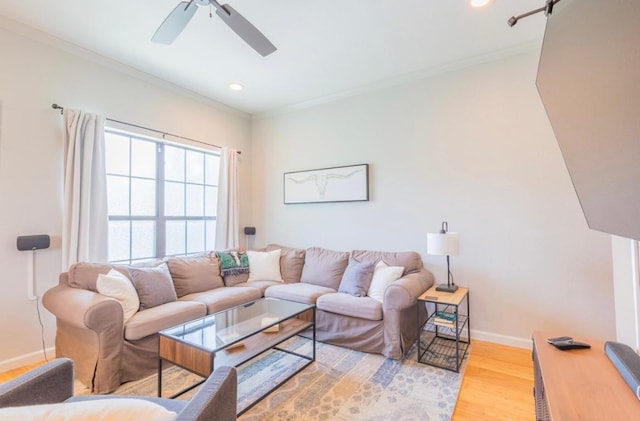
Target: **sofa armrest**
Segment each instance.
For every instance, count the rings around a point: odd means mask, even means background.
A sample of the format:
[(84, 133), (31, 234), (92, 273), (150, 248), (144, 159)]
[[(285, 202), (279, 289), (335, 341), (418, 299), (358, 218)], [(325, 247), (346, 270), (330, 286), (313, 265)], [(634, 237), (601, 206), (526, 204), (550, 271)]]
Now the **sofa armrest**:
[(417, 298), (431, 287), (434, 283), (434, 277), (432, 273), (423, 268), (419, 272), (411, 273), (400, 278), (386, 288), (383, 301), (383, 307), (385, 310), (398, 310), (405, 309), (415, 304)]
[(123, 331), (123, 320), (122, 307), (118, 301), (112, 298), (104, 296), (95, 292), (78, 288), (74, 288), (62, 283), (57, 286), (46, 291), (42, 299), (44, 307), (48, 310), (59, 320), (74, 327), (91, 329), (98, 332), (119, 326), (119, 330)]
[(56, 318), (56, 356), (70, 358), (74, 360), (76, 377), (91, 389), (92, 393), (110, 393), (120, 385), (121, 361), (124, 344), (124, 327), (122, 306), (116, 300), (88, 290), (70, 287), (63, 281), (59, 285), (47, 291), (43, 296), (43, 304)]
[(397, 280), (386, 288), (383, 303), (383, 311), (385, 346), (383, 354), (389, 358), (400, 359), (404, 357), (416, 340), (418, 327), (426, 320), (426, 310), (424, 306), (417, 307), (417, 298), (434, 284), (433, 274), (423, 268), (418, 272), (409, 274)]
[(176, 421), (229, 421), (236, 420), (237, 406), (237, 372), (235, 368), (222, 366), (216, 369), (208, 378), (200, 388), (197, 393), (179, 413)]
[(12, 380), (0, 385), (0, 408), (7, 407), (21, 406), (43, 404), (60, 403), (73, 396), (74, 384), (74, 373), (72, 360), (63, 358), (52, 361), (42, 365)]

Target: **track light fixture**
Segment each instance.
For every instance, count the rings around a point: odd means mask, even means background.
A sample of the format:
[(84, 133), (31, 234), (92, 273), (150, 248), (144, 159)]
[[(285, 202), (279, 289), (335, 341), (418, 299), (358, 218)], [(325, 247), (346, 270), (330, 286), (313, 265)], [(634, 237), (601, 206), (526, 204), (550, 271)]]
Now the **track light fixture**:
[(521, 19), (538, 13), (544, 11), (547, 17), (552, 14), (553, 9), (554, 5), (561, 0), (546, 0), (545, 6), (531, 11), (518, 16), (513, 16), (508, 19), (507, 24), (512, 27)]

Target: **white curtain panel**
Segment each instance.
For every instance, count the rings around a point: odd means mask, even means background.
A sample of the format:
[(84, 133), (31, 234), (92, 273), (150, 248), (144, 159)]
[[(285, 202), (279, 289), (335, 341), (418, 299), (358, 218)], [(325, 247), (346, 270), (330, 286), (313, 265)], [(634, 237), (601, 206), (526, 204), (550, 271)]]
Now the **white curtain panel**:
[(234, 149), (224, 147), (221, 151), (218, 194), (218, 199), (216, 229), (216, 249), (221, 250), (239, 247), (239, 184), (238, 151)]
[(105, 262), (108, 257), (108, 221), (106, 175), (105, 162), (104, 117), (76, 110), (64, 109), (65, 122), (64, 155), (64, 198), (62, 248), (62, 266), (65, 271), (71, 264), (82, 261)]

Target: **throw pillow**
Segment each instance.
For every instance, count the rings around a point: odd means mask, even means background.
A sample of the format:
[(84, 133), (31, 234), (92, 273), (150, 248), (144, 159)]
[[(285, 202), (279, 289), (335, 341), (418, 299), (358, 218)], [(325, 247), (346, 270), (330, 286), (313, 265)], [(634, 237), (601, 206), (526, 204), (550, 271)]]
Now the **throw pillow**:
[(140, 301), (140, 310), (152, 308), (165, 303), (178, 300), (169, 269), (166, 262), (154, 267), (129, 267), (129, 273), (138, 294)]
[(265, 251), (271, 251), (277, 249), (281, 249), (280, 266), (282, 277), (285, 283), (295, 283), (300, 282), (302, 272), (305, 261), (305, 250), (301, 249), (292, 248), (275, 244), (270, 244), (266, 246)]
[(391, 252), (387, 252), (367, 250), (354, 250), (350, 252), (352, 257), (360, 261), (364, 261), (377, 262), (381, 260), (390, 266), (399, 266), (404, 267), (403, 275), (419, 272), (424, 267), (421, 255), (418, 253), (413, 251)]
[(99, 274), (96, 283), (98, 292), (103, 295), (114, 298), (119, 301), (123, 308), (123, 314), (125, 323), (137, 312), (140, 306), (139, 298), (136, 290), (131, 281), (123, 274), (112, 268), (107, 274)]
[(189, 257), (171, 257), (166, 260), (173, 282), (177, 296), (181, 297), (188, 294), (206, 291), (224, 286), (220, 273), (219, 260), (210, 258), (212, 257), (208, 254)]
[(134, 421), (145, 420), (172, 421), (177, 419), (177, 413), (169, 410), (155, 403), (141, 399), (123, 398), (101, 399), (97, 399), (51, 404), (35, 405), (16, 407), (6, 407), (0, 409), (0, 419), (7, 421), (41, 420), (54, 421), (84, 421), (88, 420), (105, 421)]
[(97, 293), (96, 281), (99, 274), (107, 274), (113, 267), (113, 265), (106, 263), (100, 263), (78, 262), (70, 266), (68, 270), (68, 282), (70, 286), (77, 288), (89, 290)]
[(343, 275), (349, 260), (349, 252), (344, 252), (334, 251), (318, 247), (311, 247), (306, 250), (304, 264), (300, 280), (303, 283), (308, 283), (324, 287), (330, 288), (337, 291)]
[(358, 297), (362, 297), (366, 296), (372, 280), (374, 272), (374, 263), (368, 262), (360, 262), (350, 257), (347, 268), (346, 268), (339, 286), (338, 292), (346, 293)]
[(249, 266), (248, 257), (244, 251), (240, 250), (228, 250), (224, 251), (214, 252), (220, 263), (221, 272), (224, 279), (224, 283), (227, 287), (236, 285), (242, 283), (247, 282), (249, 275)]
[(226, 251), (217, 252), (220, 262), (221, 272), (224, 277), (232, 275), (247, 274), (249, 273), (249, 263), (247, 253), (240, 250), (232, 250)]
[(388, 266), (384, 261), (380, 260), (376, 265), (371, 283), (368, 290), (367, 295), (382, 303), (387, 286), (394, 282), (401, 277), (404, 271), (404, 268), (400, 266)]
[(248, 282), (259, 281), (269, 281), (284, 282), (280, 270), (280, 260), (281, 250), (279, 249), (267, 252), (247, 251), (250, 272), (249, 275)]

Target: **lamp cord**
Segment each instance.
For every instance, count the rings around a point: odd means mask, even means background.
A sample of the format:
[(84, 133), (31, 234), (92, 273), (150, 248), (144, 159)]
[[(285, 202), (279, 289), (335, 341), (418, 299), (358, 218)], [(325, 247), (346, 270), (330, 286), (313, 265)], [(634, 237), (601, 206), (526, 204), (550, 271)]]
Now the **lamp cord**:
[[(455, 285), (453, 278), (453, 276), (450, 270), (449, 255), (447, 255), (447, 268), (448, 276), (447, 285), (450, 286)], [(449, 283), (450, 281), (450, 285)]]
[(42, 348), (45, 361), (48, 362), (46, 351), (44, 333), (44, 327), (39, 307), (39, 303), (40, 303), (39, 297), (36, 296), (36, 308), (38, 317), (38, 321), (41, 327), (41, 336)]

